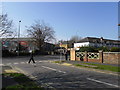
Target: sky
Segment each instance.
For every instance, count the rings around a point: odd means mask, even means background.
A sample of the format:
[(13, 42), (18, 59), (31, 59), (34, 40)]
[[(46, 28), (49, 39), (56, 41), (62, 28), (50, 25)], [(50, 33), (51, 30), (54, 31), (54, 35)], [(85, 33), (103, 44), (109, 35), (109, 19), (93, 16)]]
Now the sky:
[(18, 29), (18, 23), (20, 19), (21, 21), (21, 25), (20, 23), (21, 31), (21, 36), (26, 36), (27, 33), (26, 30), (25, 26), (29, 26), (28, 27), (33, 24), (35, 20), (42, 20), (50, 26), (52, 26), (55, 32), (55, 36), (57, 39), (58, 40), (69, 40), (71, 37), (76, 35), (82, 37), (102, 37), (108, 39), (113, 39), (117, 40), (118, 38), (118, 3), (116, 2), (3, 2), (2, 4), (3, 6), (2, 7), (3, 13), (7, 13), (10, 20), (11, 19), (12, 19), (16, 28), (17, 31)]

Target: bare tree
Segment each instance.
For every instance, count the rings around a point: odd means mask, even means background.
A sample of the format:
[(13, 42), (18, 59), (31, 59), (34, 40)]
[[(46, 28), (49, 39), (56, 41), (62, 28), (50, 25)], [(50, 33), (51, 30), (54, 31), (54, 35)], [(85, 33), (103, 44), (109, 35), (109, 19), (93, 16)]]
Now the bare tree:
[(55, 33), (52, 27), (51, 27), (43, 22), (40, 22), (40, 20), (38, 20), (34, 22), (34, 24), (29, 27), (27, 27), (28, 35), (29, 37), (33, 39), (39, 50), (41, 50), (45, 42), (49, 42), (55, 39), (54, 37), (54, 33)]
[(0, 37), (6, 38), (7, 37), (12, 37), (13, 35), (13, 21), (8, 19), (8, 15), (6, 14), (2, 14), (4, 15), (0, 15)]
[(77, 42), (83, 38), (81, 37), (80, 37), (76, 35), (74, 36), (72, 36), (68, 42), (69, 47), (72, 47), (73, 49), (73, 45), (76, 41)]
[(72, 42), (77, 42), (82, 39), (82, 38), (76, 35), (74, 37), (73, 35), (69, 41)]

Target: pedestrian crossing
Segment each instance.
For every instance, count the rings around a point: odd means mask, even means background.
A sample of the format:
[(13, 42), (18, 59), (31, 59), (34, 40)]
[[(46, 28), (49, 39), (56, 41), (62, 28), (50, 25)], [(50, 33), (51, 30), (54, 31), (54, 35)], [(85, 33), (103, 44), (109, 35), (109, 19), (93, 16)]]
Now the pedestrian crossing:
[[(13, 63), (1, 63), (0, 66), (13, 65), (26, 64), (30, 64), (27, 62), (15, 62)], [(47, 62), (51, 62), (49, 61), (35, 61), (35, 63)], [(33, 62), (29, 63), (32, 64), (32, 63)]]

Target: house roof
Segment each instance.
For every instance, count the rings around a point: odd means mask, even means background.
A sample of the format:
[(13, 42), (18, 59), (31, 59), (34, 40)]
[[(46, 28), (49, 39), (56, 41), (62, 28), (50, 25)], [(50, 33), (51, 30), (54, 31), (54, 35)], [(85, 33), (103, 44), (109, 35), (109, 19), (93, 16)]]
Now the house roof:
[(78, 41), (77, 43), (87, 42), (96, 43), (96, 42), (99, 43), (103, 42), (108, 43), (120, 43), (120, 41), (119, 40), (115, 40), (105, 39), (103, 37), (99, 38), (93, 37), (88, 37), (84, 38)]

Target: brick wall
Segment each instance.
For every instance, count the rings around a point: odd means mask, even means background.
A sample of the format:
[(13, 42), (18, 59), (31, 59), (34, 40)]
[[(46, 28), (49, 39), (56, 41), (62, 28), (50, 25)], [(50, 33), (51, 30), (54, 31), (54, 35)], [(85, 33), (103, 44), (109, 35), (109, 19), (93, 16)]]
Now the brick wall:
[(103, 52), (103, 63), (114, 64), (120, 64), (120, 52)]
[[(99, 58), (97, 59), (92, 59), (88, 58), (87, 53), (90, 53), (88, 52), (84, 52), (85, 54), (84, 58), (83, 56), (83, 61), (88, 62), (86, 61), (91, 62), (96, 62), (110, 64), (120, 64), (120, 52), (103, 52), (99, 51)], [(71, 60), (80, 61), (81, 61), (79, 56), (78, 58), (75, 53), (75, 52), (74, 48), (73, 51), (72, 49), (70, 54), (71, 56)]]

